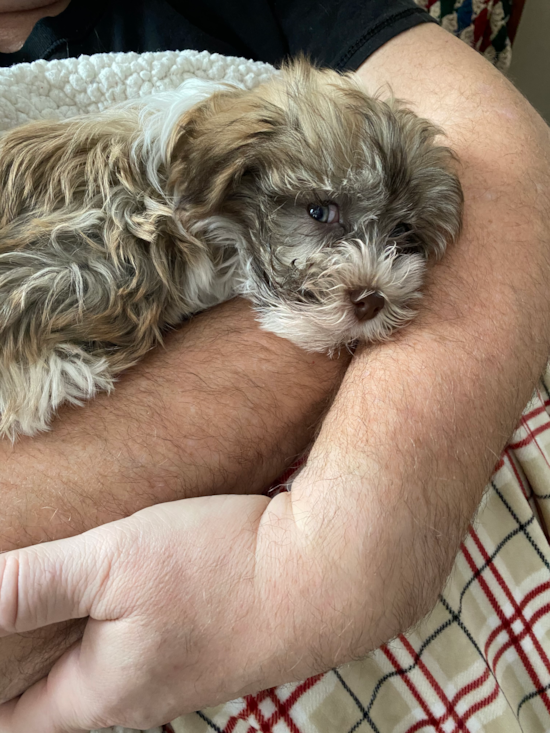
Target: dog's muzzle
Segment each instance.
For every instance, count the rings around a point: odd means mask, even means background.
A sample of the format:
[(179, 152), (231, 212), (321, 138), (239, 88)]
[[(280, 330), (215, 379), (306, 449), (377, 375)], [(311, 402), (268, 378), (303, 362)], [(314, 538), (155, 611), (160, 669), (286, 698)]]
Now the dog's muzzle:
[(356, 318), (361, 322), (371, 320), (376, 317), (385, 306), (385, 299), (380, 293), (374, 292), (364, 295), (365, 289), (355, 289), (349, 293), (350, 300), (353, 305)]

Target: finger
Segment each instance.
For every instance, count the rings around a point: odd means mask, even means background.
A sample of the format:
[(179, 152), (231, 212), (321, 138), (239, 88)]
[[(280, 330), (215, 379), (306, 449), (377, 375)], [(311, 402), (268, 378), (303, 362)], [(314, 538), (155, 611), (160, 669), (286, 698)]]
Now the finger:
[(80, 641), (60, 658), (47, 677), (33, 685), (21, 696), (0, 706), (0, 733), (26, 733), (33, 731), (44, 733), (87, 733), (95, 725), (83, 725), (78, 722), (78, 710), (81, 697), (78, 689), (80, 677), (78, 665), (80, 650)]
[(102, 540), (102, 533), (93, 530), (80, 536), (56, 541), (6, 553), (0, 556), (0, 637), (15, 633), (21, 633), (59, 622), (90, 615), (98, 595), (108, 585), (116, 545)]

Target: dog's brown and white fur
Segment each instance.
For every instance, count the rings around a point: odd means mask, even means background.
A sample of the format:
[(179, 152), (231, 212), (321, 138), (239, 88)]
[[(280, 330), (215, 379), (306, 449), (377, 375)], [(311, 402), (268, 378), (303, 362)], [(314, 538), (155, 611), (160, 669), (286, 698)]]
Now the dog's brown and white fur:
[[(56, 408), (65, 401), (77, 403), (113, 386), (114, 376), (135, 363), (162, 338), (162, 332), (197, 312), (240, 293), (253, 302), (262, 326), (311, 350), (332, 350), (356, 340), (380, 340), (411, 318), (428, 260), (441, 255), (460, 229), (462, 198), (450, 151), (435, 140), (440, 131), (395, 101), (384, 102), (367, 96), (351, 76), (314, 68), (302, 60), (289, 65), (271, 80), (251, 91), (207, 82), (188, 82), (176, 91), (118, 107), (92, 117), (28, 124), (5, 133), (0, 139), (0, 433), (9, 436), (46, 429)], [(357, 300), (375, 292), (384, 307), (358, 318)]]

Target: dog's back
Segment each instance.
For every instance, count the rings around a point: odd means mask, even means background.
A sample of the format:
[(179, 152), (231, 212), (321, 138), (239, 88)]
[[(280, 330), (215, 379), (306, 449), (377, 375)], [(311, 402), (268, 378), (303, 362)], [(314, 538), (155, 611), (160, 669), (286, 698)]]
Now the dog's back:
[(111, 387), (114, 375), (138, 361), (161, 337), (162, 329), (178, 323), (198, 308), (188, 297), (189, 262), (204, 260), (208, 271), (209, 255), (202, 244), (183, 233), (174, 218), (174, 202), (157, 185), (165, 172), (156, 170), (155, 186), (148, 178), (147, 164), (140, 152), (142, 133), (139, 108), (126, 106), (95, 117), (28, 124), (0, 136), (0, 412), (0, 434), (31, 433), (46, 428), (53, 410), (64, 401), (77, 403)]

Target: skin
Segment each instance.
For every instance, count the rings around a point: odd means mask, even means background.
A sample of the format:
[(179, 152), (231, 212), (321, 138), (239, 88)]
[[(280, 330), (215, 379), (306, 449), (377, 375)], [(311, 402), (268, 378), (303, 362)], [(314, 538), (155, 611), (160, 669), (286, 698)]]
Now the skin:
[[(360, 350), (350, 366), (315, 443), (307, 465), (290, 492), (271, 499), (252, 495), (203, 497), (150, 508), (76, 538), (3, 555), (0, 564), (0, 626), (6, 634), (91, 614), (82, 645), (77, 645), (55, 665), (49, 677), (0, 709), (0, 730), (10, 733), (39, 728), (45, 733), (74, 731), (115, 722), (138, 728), (160, 723), (174, 715), (317, 672), (361, 656), (419, 620), (431, 607), (448, 574), (460, 542), (493, 467), (544, 366), (550, 349), (548, 279), (550, 275), (550, 140), (547, 126), (500, 74), (458, 40), (431, 24), (410, 30), (383, 46), (358, 72), (371, 92), (390, 82), (395, 94), (410, 101), (417, 110), (442, 125), (461, 162), (460, 174), (466, 197), (464, 230), (459, 242), (432, 273), (420, 317), (390, 343)], [(70, 498), (78, 507), (83, 484), (94, 494), (99, 490), (88, 474), (75, 464), (69, 470), (77, 490)], [(35, 444), (41, 471), (52, 464), (41, 437)], [(128, 663), (129, 675), (108, 676), (117, 663)], [(42, 485), (25, 463), (26, 487)], [(272, 422), (260, 399), (253, 415)], [(169, 412), (175, 403), (173, 385), (164, 402)], [(104, 459), (100, 450), (87, 465), (93, 468)], [(116, 410), (119, 391), (107, 403)], [(268, 336), (256, 333), (255, 348)], [(87, 436), (98, 434), (87, 421)], [(65, 448), (58, 460), (70, 460)], [(77, 434), (69, 455), (80, 442)], [(257, 424), (248, 435), (258, 435)]]
[[(79, 533), (157, 503), (186, 497), (222, 493), (262, 492), (308, 446), (350, 359), (347, 353), (335, 361), (321, 355), (306, 354), (289, 343), (259, 330), (247, 303), (236, 301), (199, 317), (166, 339), (165, 349), (158, 349), (125, 376), (112, 397), (101, 395), (83, 410), (63, 409), (52, 433), (21, 439), (14, 445), (0, 440), (0, 552)], [(66, 648), (82, 635), (83, 624), (75, 621), (0, 641), (0, 701), (8, 700), (42, 677)], [(67, 0), (53, 13), (51, 4), (36, 0), (0, 0), (0, 45), (4, 34), (11, 47), (0, 51), (12, 51), (22, 46), (34, 23), (42, 17), (59, 13), (69, 4)]]
[[(335, 360), (306, 353), (276, 336), (259, 331), (248, 303), (237, 299), (196, 318), (166, 340), (165, 349), (157, 349), (121, 380), (112, 396), (101, 395), (83, 409), (66, 408), (51, 433), (21, 439), (14, 445), (0, 440), (0, 551), (76, 534), (160, 502), (210, 494), (262, 492), (306, 448), (344, 372), (350, 356)], [(0, 700), (9, 699), (46, 673), (56, 658), (83, 632), (80, 624), (1, 640), (0, 644)]]
[(45, 2), (41, 0), (0, 0), (0, 53), (12, 53), (18, 51), (22, 46), (35, 25), (41, 18), (55, 16), (62, 12), (69, 4), (70, 0), (55, 0), (51, 2)]

